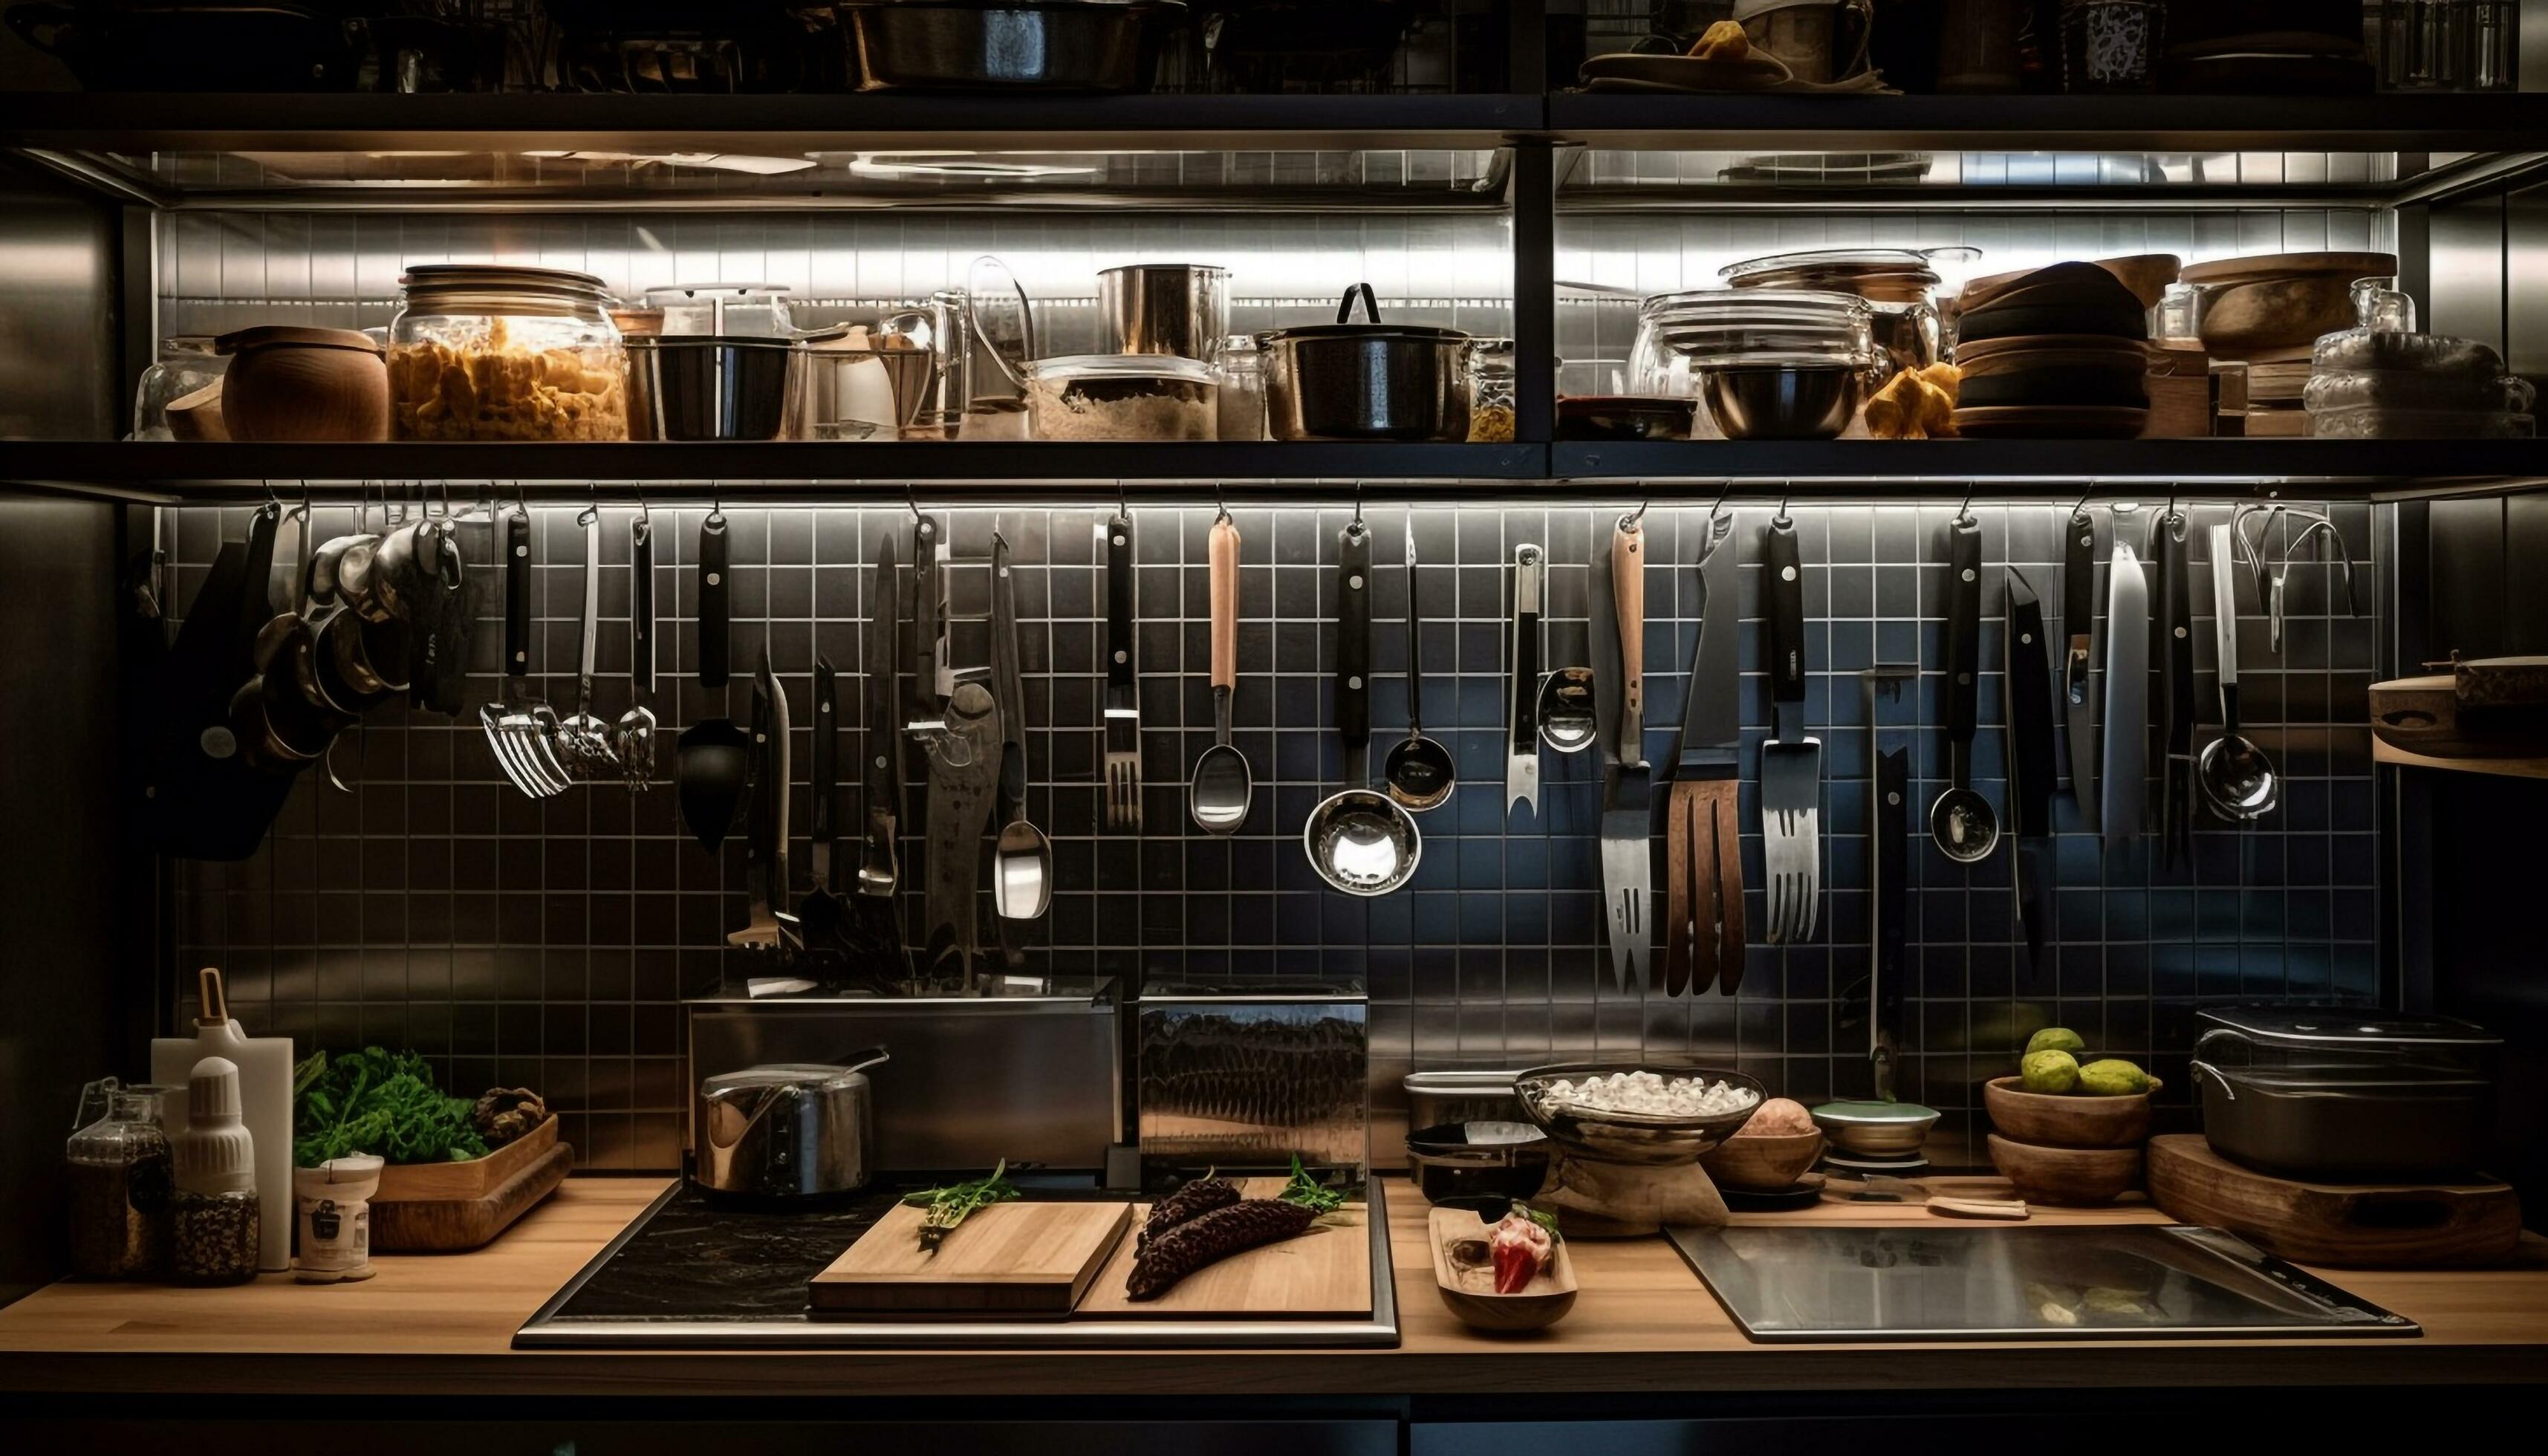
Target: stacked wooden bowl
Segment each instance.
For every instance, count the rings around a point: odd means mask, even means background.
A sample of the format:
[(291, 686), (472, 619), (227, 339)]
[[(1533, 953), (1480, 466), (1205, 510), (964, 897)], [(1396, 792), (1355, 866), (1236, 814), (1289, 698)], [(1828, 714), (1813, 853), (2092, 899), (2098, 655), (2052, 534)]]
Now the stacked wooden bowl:
[(2020, 1076), (2002, 1076), (1984, 1084), (1985, 1109), (1995, 1130), (1987, 1138), (1994, 1165), (2026, 1201), (2060, 1206), (2100, 1206), (2140, 1185), (2156, 1079), (2144, 1093), (2127, 1096), (2035, 1093), (2024, 1090)]
[(1961, 313), (1956, 360), (1962, 376), (1954, 422), (1958, 433), (1971, 436), (2128, 438), (2139, 435), (2147, 419), (2145, 318), (2140, 297), (2114, 272), (2093, 263), (2070, 262), (2040, 269), (1989, 289)]
[(2357, 279), (2392, 276), (2398, 267), (2395, 254), (2360, 252), (2319, 252), (2244, 256), (2184, 267), (2181, 280), (2198, 288), (2200, 301), (2197, 329), (2210, 358), (2245, 364), (2244, 433), (2253, 436), (2300, 436), (2309, 430), (2302, 397), (2312, 372), (2313, 345), (2320, 335), (2352, 327), (2357, 321), (2351, 287)]

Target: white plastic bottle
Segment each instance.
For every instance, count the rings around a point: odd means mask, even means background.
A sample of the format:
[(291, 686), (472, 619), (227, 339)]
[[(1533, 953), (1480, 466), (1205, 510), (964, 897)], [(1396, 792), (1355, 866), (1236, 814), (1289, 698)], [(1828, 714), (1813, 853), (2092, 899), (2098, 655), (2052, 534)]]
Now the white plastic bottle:
[[(200, 971), (200, 1010), (192, 1037), (154, 1038), (151, 1047), (151, 1081), (166, 1087), (187, 1087), (196, 1064), (208, 1057), (224, 1057), (237, 1067), (243, 1124), (253, 1140), (256, 1189), (261, 1207), (270, 1214), (261, 1221), (259, 1270), (288, 1271), (292, 1220), (283, 1212), (293, 1208), (292, 1155), (292, 1117), (293, 1044), (288, 1037), (248, 1037), (228, 1014), (220, 970), (208, 966)], [(169, 1097), (162, 1117), (170, 1143), (180, 1140), (187, 1124), (187, 1098)]]

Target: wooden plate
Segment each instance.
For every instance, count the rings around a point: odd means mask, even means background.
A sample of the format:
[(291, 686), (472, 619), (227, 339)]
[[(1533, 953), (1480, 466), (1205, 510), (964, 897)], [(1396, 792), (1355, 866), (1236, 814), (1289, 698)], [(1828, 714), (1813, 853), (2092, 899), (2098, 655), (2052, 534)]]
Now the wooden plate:
[(2396, 254), (2364, 252), (2309, 252), (2244, 256), (2187, 265), (2180, 270), (2180, 282), (2205, 286), (2242, 284), (2282, 278), (2328, 275), (2341, 276), (2347, 283), (2359, 278), (2393, 276), (2399, 271)]
[(953, 1229), (935, 1251), (923, 1250), (917, 1237), (926, 1211), (908, 1204), (898, 1204), (810, 1282), (809, 1304), (820, 1311), (891, 1314), (1014, 1314), (1066, 1315), (1132, 1226), (1131, 1204), (1020, 1201), (979, 1208)]
[(1566, 1242), (1558, 1241), (1550, 1265), (1522, 1291), (1506, 1294), (1463, 1288), (1450, 1260), (1448, 1246), (1459, 1239), (1485, 1237), (1492, 1226), (1479, 1214), (1466, 1210), (1437, 1208), (1430, 1211), (1428, 1226), (1437, 1290), (1450, 1312), (1463, 1322), (1484, 1329), (1513, 1331), (1543, 1328), (1556, 1322), (1572, 1310), (1580, 1291)]
[(1953, 419), (1959, 434), (1982, 438), (2048, 438), (2115, 439), (2136, 438), (2146, 423), (2148, 410), (2120, 407), (1994, 407), (1956, 410)]

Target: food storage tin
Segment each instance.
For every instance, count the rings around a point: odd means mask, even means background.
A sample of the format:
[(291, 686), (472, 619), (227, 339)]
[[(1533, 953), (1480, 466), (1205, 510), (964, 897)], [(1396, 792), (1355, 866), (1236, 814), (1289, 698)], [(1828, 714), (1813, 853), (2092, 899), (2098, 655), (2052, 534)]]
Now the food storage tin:
[(2471, 1024), (2448, 1017), (2387, 1013), (2363, 1008), (2294, 1006), (2215, 1008), (2199, 1013), (2192, 1070), (2201, 1092), (2205, 1134), (2215, 1150), (2238, 1162), (2287, 1177), (2356, 1181), (2468, 1174), (2485, 1162), (2493, 1112), (2493, 1064), (2502, 1040)]
[(1206, 441), (1216, 439), (1218, 430), (1217, 382), (1211, 367), (1195, 360), (1165, 354), (1139, 353), (1056, 357), (1033, 361), (1027, 366), (1029, 438), (1047, 441)]
[(711, 335), (785, 338), (794, 334), (789, 303), (793, 291), (783, 286), (759, 282), (719, 283), (661, 286), (644, 291), (645, 312), (661, 314), (660, 332), (666, 335)]
[[(1468, 438), (1471, 419), (1471, 335), (1449, 328), (1382, 323), (1368, 283), (1344, 294), (1334, 323), (1276, 329), (1258, 335), (1265, 361), (1269, 435), (1278, 440), (1374, 440), (1461, 442)], [(1370, 321), (1348, 322), (1358, 298)]]
[(404, 440), (622, 440), (628, 436), (626, 365), (620, 334), (609, 315), (615, 302), (596, 276), (568, 270), (489, 264), (418, 264), (402, 277), (403, 307), (391, 327), (388, 358), (393, 435)]

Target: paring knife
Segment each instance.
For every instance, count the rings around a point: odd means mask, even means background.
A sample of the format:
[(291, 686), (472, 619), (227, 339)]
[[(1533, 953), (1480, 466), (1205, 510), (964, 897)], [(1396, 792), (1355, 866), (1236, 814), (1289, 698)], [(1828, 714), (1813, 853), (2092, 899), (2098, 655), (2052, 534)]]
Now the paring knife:
[(2097, 788), (2098, 751), (2094, 736), (2097, 714), (2090, 673), (2094, 660), (2094, 523), (2083, 506), (2070, 515), (2064, 528), (2063, 630), (2068, 641), (2063, 670), (2065, 727), (2073, 795), (2085, 827), (2092, 832), (2099, 828), (2100, 804)]
[(2005, 567), (2006, 616), (2003, 635), (2003, 679), (2007, 701), (2011, 828), (2017, 839), (2012, 867), (2015, 904), (2027, 947), (2029, 969), (2040, 972), (2050, 915), (2050, 805), (2055, 769), (2048, 643), (2040, 598), (2017, 567)]
[(1524, 543), (1515, 550), (1511, 632), (1505, 814), (1508, 820), (1514, 805), (1525, 804), (1537, 816), (1540, 772), (1539, 737), (1535, 711), (1538, 683), (1544, 561), (1539, 545)]
[(2159, 598), (2153, 610), (2156, 633), (2155, 657), (2160, 669), (2160, 724), (2163, 730), (2162, 798), (2160, 810), (2162, 867), (2173, 869), (2189, 862), (2195, 789), (2192, 740), (2196, 717), (2192, 616), (2192, 578), (2187, 541), (2189, 522), (2184, 514), (2170, 510), (2153, 521), (2153, 554), (2159, 562)]
[(1746, 937), (1739, 828), (1740, 663), (1738, 575), (1730, 516), (1712, 523), (1698, 573), (1704, 595), (1699, 637), (1694, 650), (1667, 804), (1668, 929), (1665, 967), (1666, 995), (1706, 989), (1723, 977), (1728, 991), (1739, 983)]
[(1646, 907), (1651, 894), (1652, 772), (1643, 747), (1643, 661), (1645, 538), (1638, 515), (1620, 517), (1610, 543), (1612, 596), (1618, 626), (1621, 704), (1616, 750), (1617, 765), (1601, 820), (1600, 844), (1614, 979), (1620, 988), (1646, 985), (1651, 956), (1651, 931)]
[(2119, 538), (2115, 543), (2109, 577), (2106, 645), (2104, 716), (2099, 732), (2103, 753), (2100, 767), (2101, 814), (2104, 841), (2109, 848), (2124, 846), (2141, 833), (2145, 791), (2149, 600), (2140, 561), (2130, 545)]

